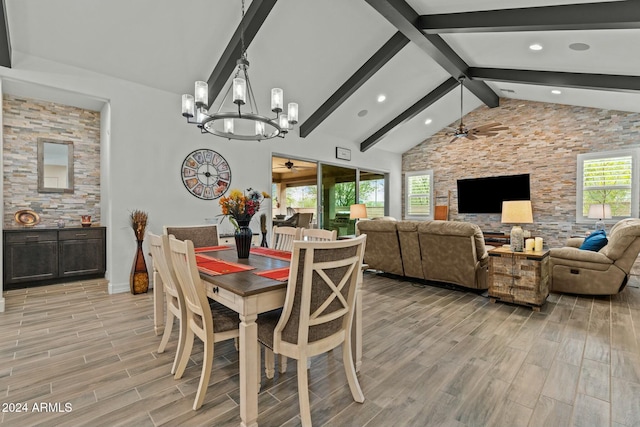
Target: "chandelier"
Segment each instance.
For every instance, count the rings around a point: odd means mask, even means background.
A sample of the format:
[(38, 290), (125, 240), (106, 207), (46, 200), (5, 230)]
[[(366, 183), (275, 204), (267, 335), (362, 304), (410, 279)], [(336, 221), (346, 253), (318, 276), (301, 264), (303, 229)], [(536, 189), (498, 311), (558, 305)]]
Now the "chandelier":
[[(292, 102), (287, 105), (287, 114), (281, 114), (283, 110), (284, 97), (282, 88), (272, 88), (271, 93), (271, 110), (276, 116), (272, 118), (260, 114), (255, 99), (248, 75), (249, 63), (244, 42), (244, 21), (245, 11), (244, 0), (242, 0), (242, 13), (240, 37), (241, 41), (241, 56), (237, 61), (237, 69), (230, 85), (217, 111), (213, 114), (209, 110), (207, 81), (195, 81), (195, 96), (188, 94), (182, 95), (182, 115), (187, 119), (187, 123), (196, 125), (200, 128), (202, 133), (209, 133), (229, 139), (244, 140), (259, 140), (270, 139), (278, 136), (284, 138), (298, 121), (298, 104)], [(227, 101), (231, 93), (232, 104)], [(222, 110), (225, 106), (229, 107), (227, 111)]]

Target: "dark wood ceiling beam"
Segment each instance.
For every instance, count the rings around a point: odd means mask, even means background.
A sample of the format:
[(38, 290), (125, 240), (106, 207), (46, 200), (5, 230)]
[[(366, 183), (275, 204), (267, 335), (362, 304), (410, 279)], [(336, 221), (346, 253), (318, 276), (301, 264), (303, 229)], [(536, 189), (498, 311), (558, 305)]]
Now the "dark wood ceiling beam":
[(359, 88), (403, 48), (409, 41), (401, 32), (397, 32), (339, 88), (303, 123), (300, 126), (300, 136), (303, 138), (307, 136), (318, 126)]
[(542, 71), (507, 69), (480, 68), (473, 67), (468, 70), (472, 79), (481, 80), (539, 85), (601, 90), (617, 91), (624, 92), (636, 92), (640, 91), (640, 77), (636, 76), (624, 75), (591, 74), (581, 73)]
[(363, 152), (374, 146), (378, 142), (389, 132), (394, 128), (411, 119), (440, 99), (452, 90), (459, 86), (459, 80), (450, 78), (406, 110), (366, 139), (360, 145), (360, 151)]
[[(462, 76), (467, 76), (468, 65), (459, 57), (441, 37), (435, 34), (424, 34), (417, 26), (419, 15), (403, 0), (365, 0), (369, 4), (409, 39), (424, 51), (452, 76), (457, 79)], [(499, 98), (484, 82), (472, 80), (468, 77), (464, 83), (465, 87), (489, 107), (497, 107), (499, 103)]]
[(0, 3), (0, 65), (11, 69), (11, 46), (10, 41), (8, 24), (5, 0)]
[[(242, 54), (241, 39), (241, 32), (242, 24), (239, 24), (208, 80), (209, 94), (209, 106), (213, 103), (221, 91), (236, 67), (236, 63)], [(248, 47), (266, 19), (275, 4), (278, 0), (253, 0), (245, 13), (244, 20), (244, 40), (245, 48)]]
[(640, 5), (634, 1), (576, 4), (541, 7), (534, 7), (445, 14), (424, 15), (419, 17), (417, 23), (418, 28), (429, 34), (448, 33), (495, 32), (536, 31), (579, 30), (618, 29), (640, 28)]

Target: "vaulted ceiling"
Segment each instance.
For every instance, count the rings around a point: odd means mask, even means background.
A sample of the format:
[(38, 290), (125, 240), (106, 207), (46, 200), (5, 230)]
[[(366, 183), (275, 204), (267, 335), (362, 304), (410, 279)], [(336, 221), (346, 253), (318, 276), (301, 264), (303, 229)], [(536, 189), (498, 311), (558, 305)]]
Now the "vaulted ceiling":
[[(286, 102), (295, 101), (300, 104), (300, 123), (295, 132), (304, 137), (319, 135), (325, 140), (351, 141), (357, 149), (403, 152), (460, 118), (459, 76), (465, 76), (464, 113), (483, 105), (499, 109), (500, 97), (640, 112), (640, 6), (639, 1), (514, 0), (507, 2), (496, 0), (246, 0), (245, 33), (252, 82), (260, 110), (268, 111), (268, 90), (275, 85), (284, 89)], [(0, 64), (19, 69), (25, 54), (120, 78), (175, 93), (177, 115), (180, 93), (192, 93), (194, 80), (209, 80), (212, 100), (219, 102), (239, 55), (240, 0), (191, 0), (187, 3), (168, 0), (28, 0), (4, 0), (5, 32), (0, 27)], [(530, 50), (531, 44), (540, 44), (541, 50)], [(377, 102), (378, 95), (386, 95), (385, 102)]]

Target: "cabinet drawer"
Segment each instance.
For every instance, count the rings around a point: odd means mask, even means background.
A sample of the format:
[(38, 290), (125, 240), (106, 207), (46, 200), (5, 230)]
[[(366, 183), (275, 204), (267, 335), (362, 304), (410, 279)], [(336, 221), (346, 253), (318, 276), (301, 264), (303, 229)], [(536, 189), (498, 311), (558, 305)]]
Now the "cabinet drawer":
[(37, 231), (25, 231), (5, 233), (5, 243), (33, 243), (47, 241), (57, 241), (57, 231)]
[(67, 240), (90, 239), (101, 239), (103, 236), (103, 229), (90, 229), (86, 229), (64, 230), (59, 230), (59, 240), (62, 241)]

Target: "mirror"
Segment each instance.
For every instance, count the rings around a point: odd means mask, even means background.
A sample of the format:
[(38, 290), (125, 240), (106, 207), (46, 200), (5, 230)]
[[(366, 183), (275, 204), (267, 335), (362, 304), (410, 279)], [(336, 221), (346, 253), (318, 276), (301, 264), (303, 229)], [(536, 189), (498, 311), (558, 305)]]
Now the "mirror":
[(56, 141), (39, 138), (37, 154), (38, 158), (37, 170), (38, 176), (38, 192), (50, 192), (73, 193), (74, 190), (73, 145), (72, 141)]

